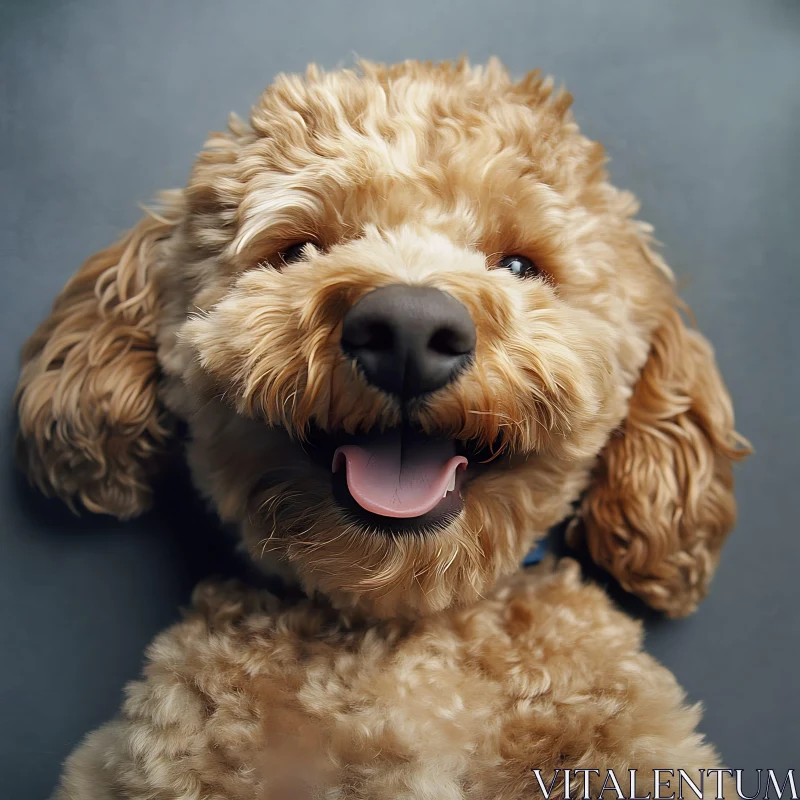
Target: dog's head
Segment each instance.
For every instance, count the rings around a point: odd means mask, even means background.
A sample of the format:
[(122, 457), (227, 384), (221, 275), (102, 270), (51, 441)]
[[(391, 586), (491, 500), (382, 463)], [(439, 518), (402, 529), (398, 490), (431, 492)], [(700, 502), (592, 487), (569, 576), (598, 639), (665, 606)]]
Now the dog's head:
[(670, 613), (686, 613), (703, 594), (735, 512), (730, 465), (739, 454), (730, 403), (705, 340), (682, 324), (668, 269), (650, 247), (647, 227), (634, 221), (635, 201), (606, 182), (603, 150), (580, 134), (568, 109), (571, 98), (535, 73), (515, 84), (496, 62), (482, 68), (411, 63), (388, 68), (364, 63), (362, 70), (279, 78), (254, 107), (248, 125), (233, 119), (228, 132), (211, 136), (187, 185), (114, 247), (91, 258), (58, 298), (53, 313), (27, 345), (18, 397), (25, 464), (40, 487), (93, 509), (130, 517), (148, 505), (152, 473), (176, 415), (189, 423), (189, 459), (197, 483), (225, 519), (240, 522), (256, 559), (268, 552), (291, 564), (306, 587), (323, 591), (342, 607), (356, 606), (379, 615), (424, 613), (476, 599), (518, 562), (535, 540), (564, 517), (584, 491), (581, 534), (591, 554), (631, 589)]

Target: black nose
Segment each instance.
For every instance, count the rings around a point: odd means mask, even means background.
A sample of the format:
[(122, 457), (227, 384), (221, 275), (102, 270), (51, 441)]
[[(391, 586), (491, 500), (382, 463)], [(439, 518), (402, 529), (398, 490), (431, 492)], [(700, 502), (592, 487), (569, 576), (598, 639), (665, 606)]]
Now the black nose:
[(356, 361), (371, 384), (387, 392), (406, 399), (437, 390), (453, 380), (472, 358), (476, 341), (475, 327), (466, 307), (453, 296), (435, 288), (396, 284), (383, 287), (368, 293), (347, 312), (343, 321), (341, 345), (345, 353)]

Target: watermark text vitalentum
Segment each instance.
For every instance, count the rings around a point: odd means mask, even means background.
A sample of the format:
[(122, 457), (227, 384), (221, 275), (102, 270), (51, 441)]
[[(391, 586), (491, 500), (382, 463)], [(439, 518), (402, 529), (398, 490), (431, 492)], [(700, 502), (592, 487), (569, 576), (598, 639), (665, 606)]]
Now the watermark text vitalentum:
[[(689, 772), (682, 769), (653, 769), (646, 777), (631, 768), (622, 779), (612, 770), (586, 769), (558, 769), (552, 774), (548, 771), (549, 782), (545, 781), (540, 769), (531, 769), (546, 800), (638, 800), (732, 800), (735, 785), (735, 796), (743, 800), (799, 800), (793, 768), (783, 774), (770, 769), (743, 770), (739, 769), (702, 769)], [(637, 790), (637, 781), (640, 786), (654, 787), (652, 791)]]

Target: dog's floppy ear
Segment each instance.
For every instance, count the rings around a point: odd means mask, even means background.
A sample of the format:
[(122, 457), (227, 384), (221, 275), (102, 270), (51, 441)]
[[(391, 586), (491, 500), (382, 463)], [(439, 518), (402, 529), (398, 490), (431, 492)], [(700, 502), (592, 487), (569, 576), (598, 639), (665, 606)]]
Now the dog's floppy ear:
[(593, 483), (582, 504), (579, 523), (569, 532), (573, 545), (583, 538), (592, 558), (614, 576), (624, 588), (670, 616), (681, 616), (692, 612), (707, 591), (724, 539), (735, 522), (736, 506), (733, 494), (732, 463), (749, 453), (747, 443), (735, 432), (732, 404), (717, 368), (711, 346), (697, 331), (687, 328), (677, 308), (670, 304), (653, 336), (650, 353), (632, 396), (628, 416), (620, 430), (612, 436), (599, 459)]
[(22, 467), (43, 492), (63, 498), (72, 508), (77, 498), (88, 510), (128, 518), (146, 510), (151, 498), (150, 476), (169, 435), (170, 423), (157, 398), (157, 366), (155, 338), (156, 289), (153, 269), (163, 240), (170, 236), (181, 215), (181, 200), (177, 193), (165, 196), (163, 212), (149, 214), (115, 244), (89, 258), (58, 295), (51, 313), (25, 345), (22, 355), (23, 368), (15, 396), (20, 426), (18, 453)]

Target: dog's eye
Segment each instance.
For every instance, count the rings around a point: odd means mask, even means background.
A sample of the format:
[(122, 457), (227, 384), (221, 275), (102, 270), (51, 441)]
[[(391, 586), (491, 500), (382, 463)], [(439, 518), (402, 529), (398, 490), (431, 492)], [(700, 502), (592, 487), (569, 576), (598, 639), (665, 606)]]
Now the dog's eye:
[(516, 276), (521, 278), (535, 275), (538, 271), (536, 265), (529, 259), (524, 256), (515, 254), (504, 256), (498, 263), (498, 267), (507, 269)]
[(307, 246), (314, 247), (313, 243), (309, 241), (305, 241), (294, 244), (280, 252), (281, 261), (285, 264), (290, 264), (294, 262), (300, 261), (305, 258), (305, 249)]

